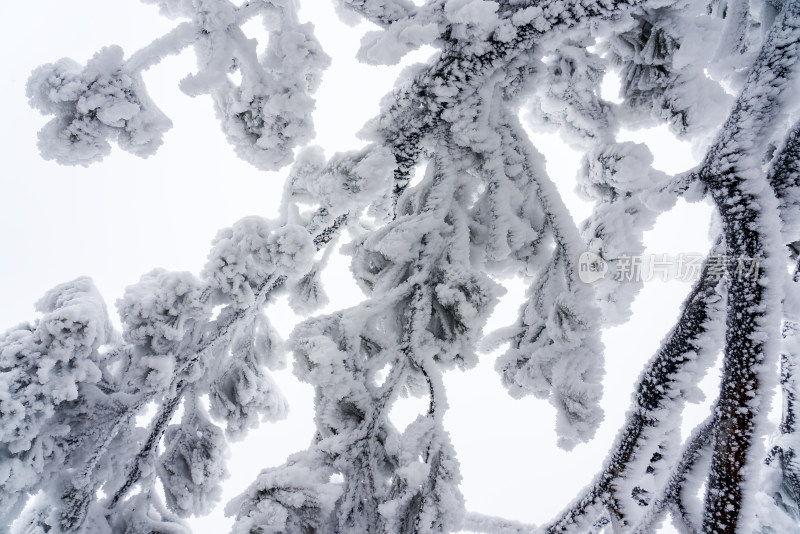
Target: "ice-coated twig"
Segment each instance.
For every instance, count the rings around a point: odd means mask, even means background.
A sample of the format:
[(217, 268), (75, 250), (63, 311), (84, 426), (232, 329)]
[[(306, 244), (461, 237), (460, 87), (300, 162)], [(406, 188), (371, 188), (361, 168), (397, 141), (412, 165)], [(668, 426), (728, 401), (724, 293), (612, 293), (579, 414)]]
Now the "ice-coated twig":
[(194, 24), (189, 22), (185, 22), (180, 24), (163, 36), (156, 39), (148, 45), (132, 54), (124, 63), (125, 68), (132, 72), (139, 72), (144, 71), (157, 64), (167, 56), (177, 54), (190, 45), (197, 39), (198, 30)]
[(672, 470), (668, 482), (665, 486), (661, 496), (655, 499), (652, 504), (636, 525), (632, 526), (631, 533), (646, 534), (653, 531), (656, 522), (660, 520), (667, 511), (671, 511), (678, 519), (688, 532), (700, 532), (700, 526), (689, 515), (684, 502), (684, 494), (687, 476), (693, 469), (703, 453), (708, 452), (715, 421), (712, 415), (696, 427), (688, 438), (677, 463)]

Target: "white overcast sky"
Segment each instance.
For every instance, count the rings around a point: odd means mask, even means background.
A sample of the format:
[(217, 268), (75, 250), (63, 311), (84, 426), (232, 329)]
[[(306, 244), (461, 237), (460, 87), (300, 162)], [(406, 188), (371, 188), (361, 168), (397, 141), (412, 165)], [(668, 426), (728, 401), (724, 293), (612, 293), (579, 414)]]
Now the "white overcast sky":
[[(0, 155), (0, 330), (35, 317), (33, 304), (49, 287), (85, 274), (93, 278), (111, 308), (126, 286), (154, 267), (200, 272), (215, 231), (246, 215), (276, 216), (284, 173), (263, 173), (238, 160), (220, 132), (208, 97), (191, 99), (180, 92), (176, 83), (195, 67), (192, 52), (165, 60), (144, 75), (152, 99), (175, 122), (157, 155), (139, 160), (115, 147), (107, 160), (89, 167), (62, 167), (39, 158), (35, 133), (48, 120), (27, 106), (24, 83), (33, 67), (68, 56), (82, 64), (103, 45), (120, 44), (128, 55), (170, 29), (176, 23), (158, 15), (157, 8), (132, 0), (32, 0), (0, 3), (2, 57)], [(566, 453), (555, 447), (554, 414), (548, 403), (532, 399), (512, 400), (505, 393), (493, 368), (493, 355), (486, 355), (476, 369), (446, 375), (451, 410), (446, 420), (462, 466), (463, 490), (469, 510), (537, 523), (548, 520), (561, 509), (598, 470), (625, 416), (635, 378), (667, 331), (689, 286), (680, 282), (650, 282), (634, 307), (634, 319), (628, 324), (605, 332), (607, 371), (605, 394), (606, 419), (593, 442)], [(346, 27), (335, 17), (329, 0), (305, 0), (301, 18), (314, 21), (320, 41), (334, 60), (317, 95), (316, 140), (329, 154), (362, 146), (355, 134), (363, 123), (377, 113), (379, 97), (388, 92), (399, 69), (362, 66), (353, 60), (360, 36), (369, 26)], [(308, 447), (313, 433), (311, 388), (297, 383), (288, 370), (276, 376), (291, 402), (287, 421), (264, 425), (245, 442), (234, 446), (224, 501), (243, 490), (261, 468), (282, 463), (289, 453)], [(646, 238), (651, 253), (705, 252), (708, 245), (708, 205), (684, 207), (662, 217)], [(572, 190), (579, 156), (554, 139), (536, 135), (537, 146), (547, 155), (549, 170), (576, 216), (585, 218), (589, 208), (576, 200)], [(625, 140), (658, 139), (651, 145), (658, 168), (673, 173), (691, 165), (688, 147), (660, 135), (629, 131)], [(351, 305), (361, 298), (342, 260), (326, 275), (334, 309)], [(521, 283), (512, 283), (488, 330), (510, 323), (523, 296)], [(195, 523), (195, 532), (224, 532), (229, 522), (219, 512)], [(295, 319), (281, 303), (268, 314), (286, 335)], [(427, 404), (408, 404), (397, 412), (397, 425), (409, 420), (413, 409)], [(257, 22), (245, 27), (257, 38)], [(422, 62), (428, 54), (419, 52), (414, 59)]]

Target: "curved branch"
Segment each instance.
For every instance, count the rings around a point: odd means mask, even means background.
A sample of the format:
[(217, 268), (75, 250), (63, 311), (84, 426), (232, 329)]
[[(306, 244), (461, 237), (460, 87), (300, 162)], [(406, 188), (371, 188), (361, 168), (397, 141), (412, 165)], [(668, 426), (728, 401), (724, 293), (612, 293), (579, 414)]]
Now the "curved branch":
[(701, 341), (708, 333), (720, 310), (718, 283), (709, 276), (709, 265), (706, 261), (701, 277), (683, 304), (681, 316), (655, 356), (649, 362), (638, 383), (633, 408), (604, 469), (589, 488), (552, 522), (546, 528), (547, 533), (572, 532), (575, 526), (589, 522), (600, 516), (606, 506), (615, 511), (620, 519), (615, 494), (615, 485), (625, 473), (632, 461), (647, 441), (646, 431), (657, 427), (662, 423), (656, 412), (672, 402), (680, 401), (680, 381), (679, 372), (686, 366), (697, 362), (697, 352), (701, 345)]
[[(478, 55), (464, 54), (461, 45), (456, 41), (450, 41), (434, 63), (415, 77), (411, 83), (395, 91), (392, 104), (381, 113), (379, 129), (387, 146), (391, 147), (398, 164), (395, 174), (394, 194), (396, 199), (404, 192), (410, 181), (412, 169), (418, 161), (423, 150), (421, 140), (444, 123), (452, 122), (442, 116), (445, 110), (452, 107), (452, 102), (464, 102), (484, 84), (475, 82), (476, 76), (488, 81), (497, 71), (507, 70), (512, 62), (521, 55), (526, 53), (546, 34), (559, 29), (566, 29), (582, 25), (588, 25), (600, 18), (614, 20), (630, 10), (645, 3), (645, 0), (621, 0), (613, 2), (562, 2), (558, 0), (548, 0), (536, 4), (538, 15), (530, 22), (516, 27), (516, 36), (506, 41), (490, 38), (488, 50)], [(438, 96), (436, 88), (444, 82), (454, 94), (444, 98)], [(514, 5), (515, 9), (521, 10), (526, 7)]]
[(766, 358), (774, 352), (779, 320), (770, 313), (779, 307), (778, 283), (783, 265), (780, 246), (767, 232), (779, 227), (776, 199), (765, 176), (756, 171), (765, 135), (782, 109), (782, 101), (792, 75), (792, 68), (800, 55), (800, 2), (786, 2), (770, 32), (739, 97), (714, 144), (709, 150), (698, 174), (706, 186), (720, 213), (729, 259), (749, 258), (753, 261), (763, 259), (770, 282), (766, 285), (760, 276), (730, 276), (728, 317), (717, 425), (714, 432), (711, 468), (707, 487), (703, 524), (704, 532), (738, 530), (747, 492), (743, 486), (753, 479), (747, 475), (761, 407), (762, 370)]
[[(631, 530), (631, 534), (646, 534), (653, 531), (655, 523), (668, 508), (674, 507), (685, 527), (697, 531), (692, 525), (682, 501), (682, 494), (687, 475), (692, 469), (711, 441), (713, 434), (714, 427), (718, 422), (713, 414), (707, 418), (704, 422), (697, 426), (689, 438), (680, 456), (680, 460), (673, 469), (668, 482), (662, 494), (652, 505), (645, 517)], [(712, 409), (712, 414), (715, 410), (716, 403)]]

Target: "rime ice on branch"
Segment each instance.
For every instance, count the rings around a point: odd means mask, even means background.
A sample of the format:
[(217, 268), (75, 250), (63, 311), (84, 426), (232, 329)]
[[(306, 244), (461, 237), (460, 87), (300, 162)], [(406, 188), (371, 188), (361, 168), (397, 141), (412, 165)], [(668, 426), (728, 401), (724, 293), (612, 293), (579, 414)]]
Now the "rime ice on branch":
[[(31, 104), (45, 114), (55, 116), (39, 134), (39, 145), (43, 156), (61, 163), (86, 165), (100, 160), (110, 152), (109, 138), (117, 141), (120, 147), (142, 157), (153, 154), (161, 143), (163, 134), (172, 124), (149, 98), (141, 78), (142, 72), (168, 55), (178, 53), (192, 44), (198, 58), (198, 72), (186, 76), (180, 83), (181, 90), (191, 96), (211, 94), (223, 130), (239, 156), (263, 170), (279, 169), (292, 161), (292, 150), (313, 138), (311, 115), (315, 105), (311, 95), (319, 85), (321, 73), (331, 62), (314, 37), (312, 25), (298, 22), (294, 0), (252, 0), (238, 6), (226, 0), (143, 0), (159, 4), (163, 15), (191, 19), (179, 25), (171, 32), (123, 61), (122, 49), (116, 46), (102, 49), (83, 68), (69, 58), (37, 69), (29, 80), (27, 91)], [(258, 57), (255, 40), (247, 38), (240, 26), (259, 14), (271, 36), (265, 52)], [(228, 74), (239, 72), (242, 80), (236, 84)]]
[[(555, 407), (559, 444), (566, 449), (591, 439), (602, 419), (602, 327), (627, 320), (640, 285), (608, 277), (591, 285), (579, 280), (579, 257), (588, 250), (614, 269), (624, 257), (642, 253), (644, 232), (680, 197), (714, 200), (722, 224), (712, 254), (762, 260), (757, 277), (730, 271), (719, 281), (708, 276), (709, 264), (684, 303), (676, 324), (643, 369), (626, 421), (599, 475), (542, 532), (652, 532), (668, 515), (682, 532), (778, 532), (796, 530), (800, 521), (796, 426), (798, 281), (786, 276), (786, 260), (797, 263), (800, 178), (796, 90), (800, 2), (772, 0), (636, 0), (567, 2), (510, 0), (337, 0), (337, 4), (377, 25), (363, 37), (359, 60), (393, 65), (412, 49), (431, 44), (438, 52), (428, 63), (408, 70), (363, 132), (370, 145), (326, 159), (318, 147), (300, 149), (287, 179), (279, 219), (246, 218), (218, 234), (202, 276), (153, 270), (117, 302), (124, 332), (112, 332), (102, 300), (86, 278), (54, 288), (39, 304), (40, 320), (9, 330), (0, 341), (2, 443), (0, 504), (9, 524), (38, 489), (42, 490), (22, 522), (24, 531), (186, 532), (183, 516), (206, 513), (219, 499), (227, 439), (238, 438), (261, 419), (282, 417), (285, 405), (265, 369), (282, 366), (281, 345), (262, 310), (279, 288), (287, 287), (291, 307), (308, 314), (327, 301), (320, 277), (330, 251), (314, 255), (348, 229), (352, 272), (368, 298), (356, 307), (304, 320), (291, 335), (295, 375), (314, 387), (316, 435), (311, 447), (260, 473), (254, 483), (225, 508), (236, 520), (234, 532), (452, 532), (464, 528), (489, 532), (534, 532), (534, 527), (465, 512), (458, 461), (443, 422), (448, 403), (441, 373), (475, 365), (478, 346), (509, 345), (495, 365), (511, 395), (544, 397)], [(211, 93), (225, 132), (241, 157), (262, 168), (282, 168), (310, 135), (310, 97), (328, 60), (289, 0), (250, 0), (237, 7), (226, 0), (148, 0), (168, 15), (190, 20), (125, 61), (119, 48), (105, 48), (83, 68), (67, 60), (36, 70), (28, 86), (31, 104), (56, 117), (39, 135), (43, 154), (61, 162), (89, 163), (109, 152), (108, 138), (139, 155), (152, 154), (169, 122), (146, 96), (139, 73), (165, 55), (194, 44), (200, 70), (180, 84), (188, 94)], [(521, 109), (532, 127), (554, 129), (583, 154), (576, 188), (596, 205), (590, 218), (576, 225), (519, 120)], [(674, 178), (652, 168), (653, 156), (645, 145), (617, 140), (618, 129), (662, 123), (707, 151), (701, 165)], [(516, 323), (484, 340), (482, 330), (502, 290), (492, 276), (525, 276), (530, 285)], [(697, 384), (722, 351), (722, 383), (710, 416), (682, 441), (679, 413), (700, 396)], [(780, 354), (784, 414), (768, 452), (760, 449)], [(404, 429), (395, 428), (387, 414), (402, 395), (426, 396), (429, 407)], [(262, 58), (239, 26), (262, 13), (272, 35)], [(620, 104), (602, 99), (599, 87), (605, 75), (621, 76)], [(148, 428), (138, 428), (133, 419), (150, 402), (157, 408)], [(412, 187), (411, 176), (424, 168), (424, 178)], [(160, 480), (166, 502), (153, 489)], [(227, 74), (241, 72), (238, 86)]]
[[(238, 439), (260, 420), (271, 420), (285, 416), (285, 403), (266, 370), (284, 366), (282, 344), (261, 310), (278, 287), (307, 273), (316, 247), (312, 234), (298, 225), (280, 225), (252, 216), (219, 233), (201, 279), (191, 274), (155, 270), (130, 287), (116, 305), (124, 326), (121, 337), (110, 325), (102, 299), (86, 277), (54, 288), (37, 305), (43, 316), (36, 322), (9, 330), (0, 341), (3, 383), (4, 444), (2, 501), (6, 525), (15, 518), (30, 495), (40, 491), (20, 527), (37, 530), (117, 532), (187, 531), (180, 517), (210, 512), (221, 496), (220, 480), (225, 479), (226, 435)], [(147, 428), (136, 426), (135, 419), (150, 402), (157, 412)], [(154, 491), (156, 482), (163, 484), (166, 506)], [(179, 408), (184, 415), (173, 420)], [(202, 399), (208, 398), (209, 414)]]

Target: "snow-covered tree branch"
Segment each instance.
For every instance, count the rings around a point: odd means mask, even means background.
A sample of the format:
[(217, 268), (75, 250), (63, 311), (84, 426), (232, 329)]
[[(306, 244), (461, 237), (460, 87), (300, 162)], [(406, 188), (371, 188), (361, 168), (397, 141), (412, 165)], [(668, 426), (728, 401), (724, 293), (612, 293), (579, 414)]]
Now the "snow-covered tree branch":
[[(343, 19), (370, 22), (356, 57), (369, 65), (394, 65), (424, 45), (435, 52), (427, 62), (407, 67), (361, 132), (364, 145), (328, 156), (313, 140), (314, 94), (331, 60), (292, 0), (143, 0), (177, 22), (172, 30), (129, 56), (117, 45), (100, 49), (84, 66), (66, 58), (35, 69), (26, 86), (30, 105), (52, 118), (39, 132), (40, 154), (61, 164), (94, 165), (111, 152), (111, 142), (140, 157), (155, 154), (172, 123), (148, 94), (142, 72), (191, 46), (198, 70), (185, 76), (178, 88), (189, 96), (209, 95), (223, 131), (238, 156), (261, 170), (286, 170), (279, 213), (244, 218), (217, 233), (200, 274), (156, 269), (140, 277), (115, 304), (122, 330), (118, 332), (94, 283), (86, 276), (54, 287), (35, 305), (39, 316), (0, 335), (0, 531), (122, 533), (189, 533), (186, 517), (208, 514), (221, 500), (229, 444), (261, 423), (287, 417), (287, 404), (270, 372), (286, 366), (285, 347), (291, 350), (294, 375), (314, 389), (315, 436), (308, 448), (254, 474), (254, 482), (224, 507), (237, 533), (588, 532), (653, 532), (669, 517), (680, 532), (788, 532), (800, 529), (800, 469), (797, 418), (800, 323), (800, 102), (797, 98), (800, 50), (800, 2), (793, 0), (540, 0), (333, 0)], [(603, 391), (615, 378), (604, 366), (603, 330), (629, 320), (643, 284), (631, 260), (644, 254), (644, 233), (680, 199), (714, 203), (713, 243), (671, 329), (642, 370), (623, 424), (598, 475), (539, 527), (466, 510), (458, 453), (447, 430), (447, 371), (468, 372), (498, 347), (496, 384), (512, 396), (548, 399), (559, 446), (567, 451), (594, 439), (603, 419)], [(656, 169), (649, 146), (621, 139), (620, 131), (659, 123), (703, 153), (700, 164), (674, 176)], [(328, 301), (322, 276), (339, 241), (365, 299), (354, 306), (315, 316)], [(581, 157), (577, 177), (551, 175), (527, 130), (557, 132)], [(517, 318), (495, 333), (482, 332), (513, 276), (528, 284)], [(268, 319), (271, 304), (282, 294), (303, 318), (284, 344)], [(682, 436), (682, 411), (705, 394), (714, 399), (704, 421)], [(403, 429), (389, 415), (400, 398), (425, 398), (425, 408)], [(589, 218), (576, 222), (558, 189), (566, 183), (593, 205)], [(701, 391), (700, 381), (720, 361), (721, 379), (713, 391)], [(772, 396), (783, 398), (782, 420), (773, 430), (768, 416)], [(246, 22), (261, 18), (267, 43), (247, 37)], [(602, 85), (610, 77), (620, 78), (619, 101), (604, 98)]]

